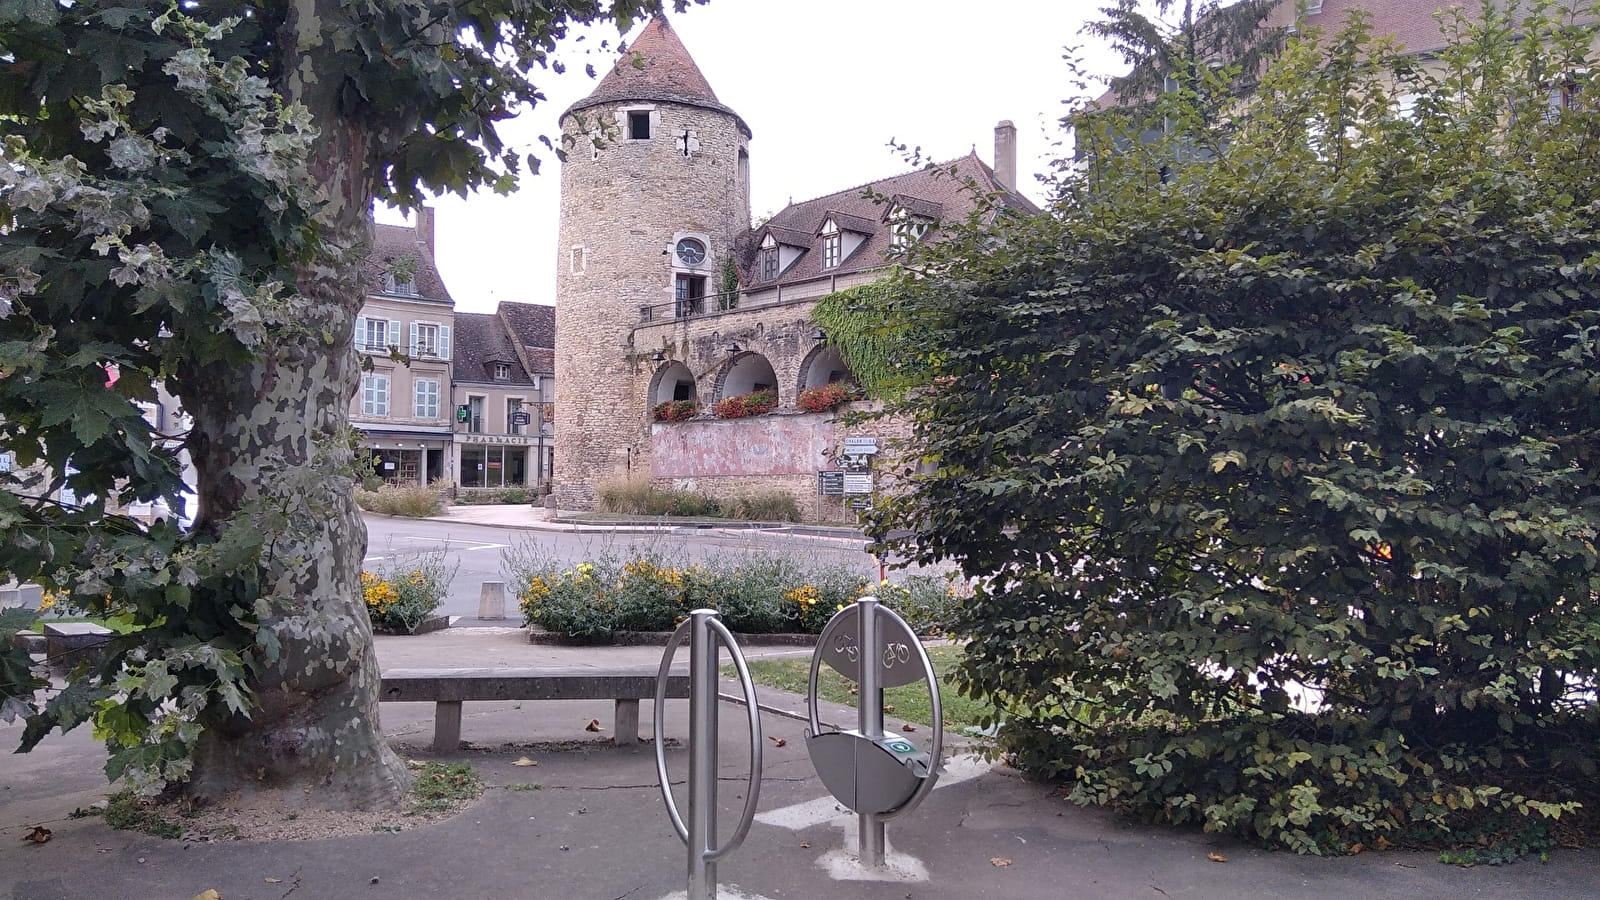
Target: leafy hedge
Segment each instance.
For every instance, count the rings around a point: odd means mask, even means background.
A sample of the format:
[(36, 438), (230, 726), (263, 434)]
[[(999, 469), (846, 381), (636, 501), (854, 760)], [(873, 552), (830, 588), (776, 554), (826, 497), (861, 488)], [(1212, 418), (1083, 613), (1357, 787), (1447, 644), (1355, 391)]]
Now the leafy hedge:
[[(1157, 104), (1173, 137), (1151, 144), (1145, 124), (1107, 110), (1078, 132), (1085, 165), (1061, 184), (1052, 216), (999, 215), (991, 228), (954, 230), (913, 263), (948, 276), (905, 283), (891, 317), (923, 326), (907, 330), (901, 352), (921, 362), (925, 385), (898, 408), (915, 420), (914, 445), (940, 466), (875, 514), (875, 527), (911, 529), (901, 549), (919, 560), (955, 558), (980, 586), (955, 623), (971, 640), (961, 675), (970, 689), (1009, 710), (1001, 744), (1024, 768), (1073, 781), (1073, 799), (1319, 854), (1401, 843), (1497, 842), (1523, 847), (1552, 820), (1599, 805), (1600, 552), (1600, 178), (1600, 98), (1588, 31), (1490, 12), (1485, 23), (1456, 22), (1434, 69), (1422, 70), (1354, 29), (1325, 43), (1297, 42), (1262, 77), (1257, 95), (1225, 131), (1208, 130), (1178, 89)], [(1393, 99), (1396, 85), (1416, 101), (1405, 111)], [(1554, 85), (1569, 107), (1550, 113)]]

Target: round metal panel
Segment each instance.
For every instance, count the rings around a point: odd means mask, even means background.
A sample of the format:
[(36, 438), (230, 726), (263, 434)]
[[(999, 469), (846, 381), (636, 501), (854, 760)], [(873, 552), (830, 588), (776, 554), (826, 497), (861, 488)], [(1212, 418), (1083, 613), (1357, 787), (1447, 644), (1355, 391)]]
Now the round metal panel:
[[(922, 681), (926, 678), (921, 657), (914, 646), (919, 641), (904, 620), (890, 610), (881, 607), (878, 619), (879, 647), (874, 655), (880, 663), (880, 685), (886, 688)], [(848, 679), (859, 682), (862, 653), (859, 644), (859, 607), (852, 605), (836, 614), (826, 643), (818, 648), (822, 661)]]

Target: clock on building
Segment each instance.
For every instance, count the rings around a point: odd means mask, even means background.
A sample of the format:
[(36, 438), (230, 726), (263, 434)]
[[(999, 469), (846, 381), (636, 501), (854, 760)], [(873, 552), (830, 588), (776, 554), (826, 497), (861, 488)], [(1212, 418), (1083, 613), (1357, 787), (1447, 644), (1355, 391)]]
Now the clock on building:
[(676, 248), (677, 258), (685, 265), (698, 265), (706, 259), (706, 247), (701, 241), (691, 238), (685, 238), (678, 241)]

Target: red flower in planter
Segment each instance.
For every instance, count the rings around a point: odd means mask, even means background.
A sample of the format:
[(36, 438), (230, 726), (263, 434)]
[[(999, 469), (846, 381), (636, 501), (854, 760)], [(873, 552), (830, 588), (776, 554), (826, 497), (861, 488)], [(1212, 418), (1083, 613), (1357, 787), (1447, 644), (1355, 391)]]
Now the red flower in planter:
[(652, 414), (655, 421), (674, 423), (684, 421), (696, 413), (698, 408), (695, 402), (691, 400), (664, 401), (653, 407)]
[(855, 398), (855, 391), (852, 385), (842, 382), (832, 382), (822, 386), (802, 390), (797, 397), (796, 404), (799, 408), (807, 412), (817, 413), (829, 411)]
[(776, 392), (764, 390), (725, 398), (717, 403), (712, 412), (719, 418), (728, 419), (741, 418), (765, 413), (775, 408), (777, 404)]

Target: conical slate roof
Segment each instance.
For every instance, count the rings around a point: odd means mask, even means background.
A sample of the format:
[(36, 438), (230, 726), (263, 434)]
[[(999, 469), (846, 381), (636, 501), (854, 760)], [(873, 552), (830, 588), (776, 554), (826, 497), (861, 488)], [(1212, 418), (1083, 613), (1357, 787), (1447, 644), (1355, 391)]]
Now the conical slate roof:
[(748, 126), (733, 110), (722, 104), (664, 15), (655, 15), (588, 97), (570, 107), (562, 117), (602, 104), (632, 101), (656, 101), (669, 102), (715, 110), (733, 116), (747, 137), (751, 135)]

